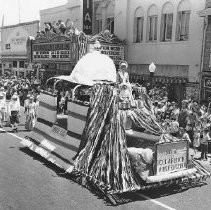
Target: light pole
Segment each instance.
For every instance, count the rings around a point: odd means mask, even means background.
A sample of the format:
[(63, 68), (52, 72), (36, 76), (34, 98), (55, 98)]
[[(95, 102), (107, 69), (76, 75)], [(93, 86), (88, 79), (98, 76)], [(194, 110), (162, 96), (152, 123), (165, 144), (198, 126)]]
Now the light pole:
[(154, 63), (153, 62), (149, 65), (150, 79), (150, 87), (152, 90), (153, 79), (154, 73), (156, 69), (156, 67)]

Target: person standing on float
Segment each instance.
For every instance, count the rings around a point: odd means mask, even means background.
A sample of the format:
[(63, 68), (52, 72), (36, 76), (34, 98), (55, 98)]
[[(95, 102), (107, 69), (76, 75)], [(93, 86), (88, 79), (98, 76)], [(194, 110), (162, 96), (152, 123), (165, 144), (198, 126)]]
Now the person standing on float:
[(120, 84), (125, 83), (129, 83), (129, 75), (127, 71), (128, 65), (129, 64), (125, 61), (120, 61), (119, 65), (119, 69), (117, 73), (117, 83)]

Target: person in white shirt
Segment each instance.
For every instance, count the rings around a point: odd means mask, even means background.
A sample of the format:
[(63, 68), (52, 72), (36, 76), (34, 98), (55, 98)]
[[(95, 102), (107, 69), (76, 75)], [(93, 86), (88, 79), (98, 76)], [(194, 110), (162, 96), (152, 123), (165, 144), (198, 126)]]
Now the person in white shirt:
[(20, 106), (20, 103), (18, 99), (18, 96), (14, 94), (12, 97), (10, 102), (9, 103), (9, 107), (10, 119), (12, 128), (12, 132), (13, 131), (19, 132), (18, 131), (17, 127), (19, 122)]

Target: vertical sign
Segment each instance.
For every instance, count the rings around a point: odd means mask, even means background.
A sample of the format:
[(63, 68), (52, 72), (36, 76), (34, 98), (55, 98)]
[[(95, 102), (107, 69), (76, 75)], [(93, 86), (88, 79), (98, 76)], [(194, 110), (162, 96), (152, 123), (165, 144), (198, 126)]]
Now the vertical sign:
[(83, 0), (83, 32), (88, 35), (92, 35), (92, 16), (93, 10), (92, 12), (93, 8), (93, 0)]

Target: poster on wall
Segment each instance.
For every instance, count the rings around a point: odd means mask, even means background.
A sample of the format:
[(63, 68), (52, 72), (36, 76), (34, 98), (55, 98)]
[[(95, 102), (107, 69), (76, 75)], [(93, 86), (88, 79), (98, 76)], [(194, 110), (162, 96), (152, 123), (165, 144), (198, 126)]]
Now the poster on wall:
[(92, 35), (92, 23), (93, 7), (93, 0), (83, 0), (83, 32), (88, 35)]

